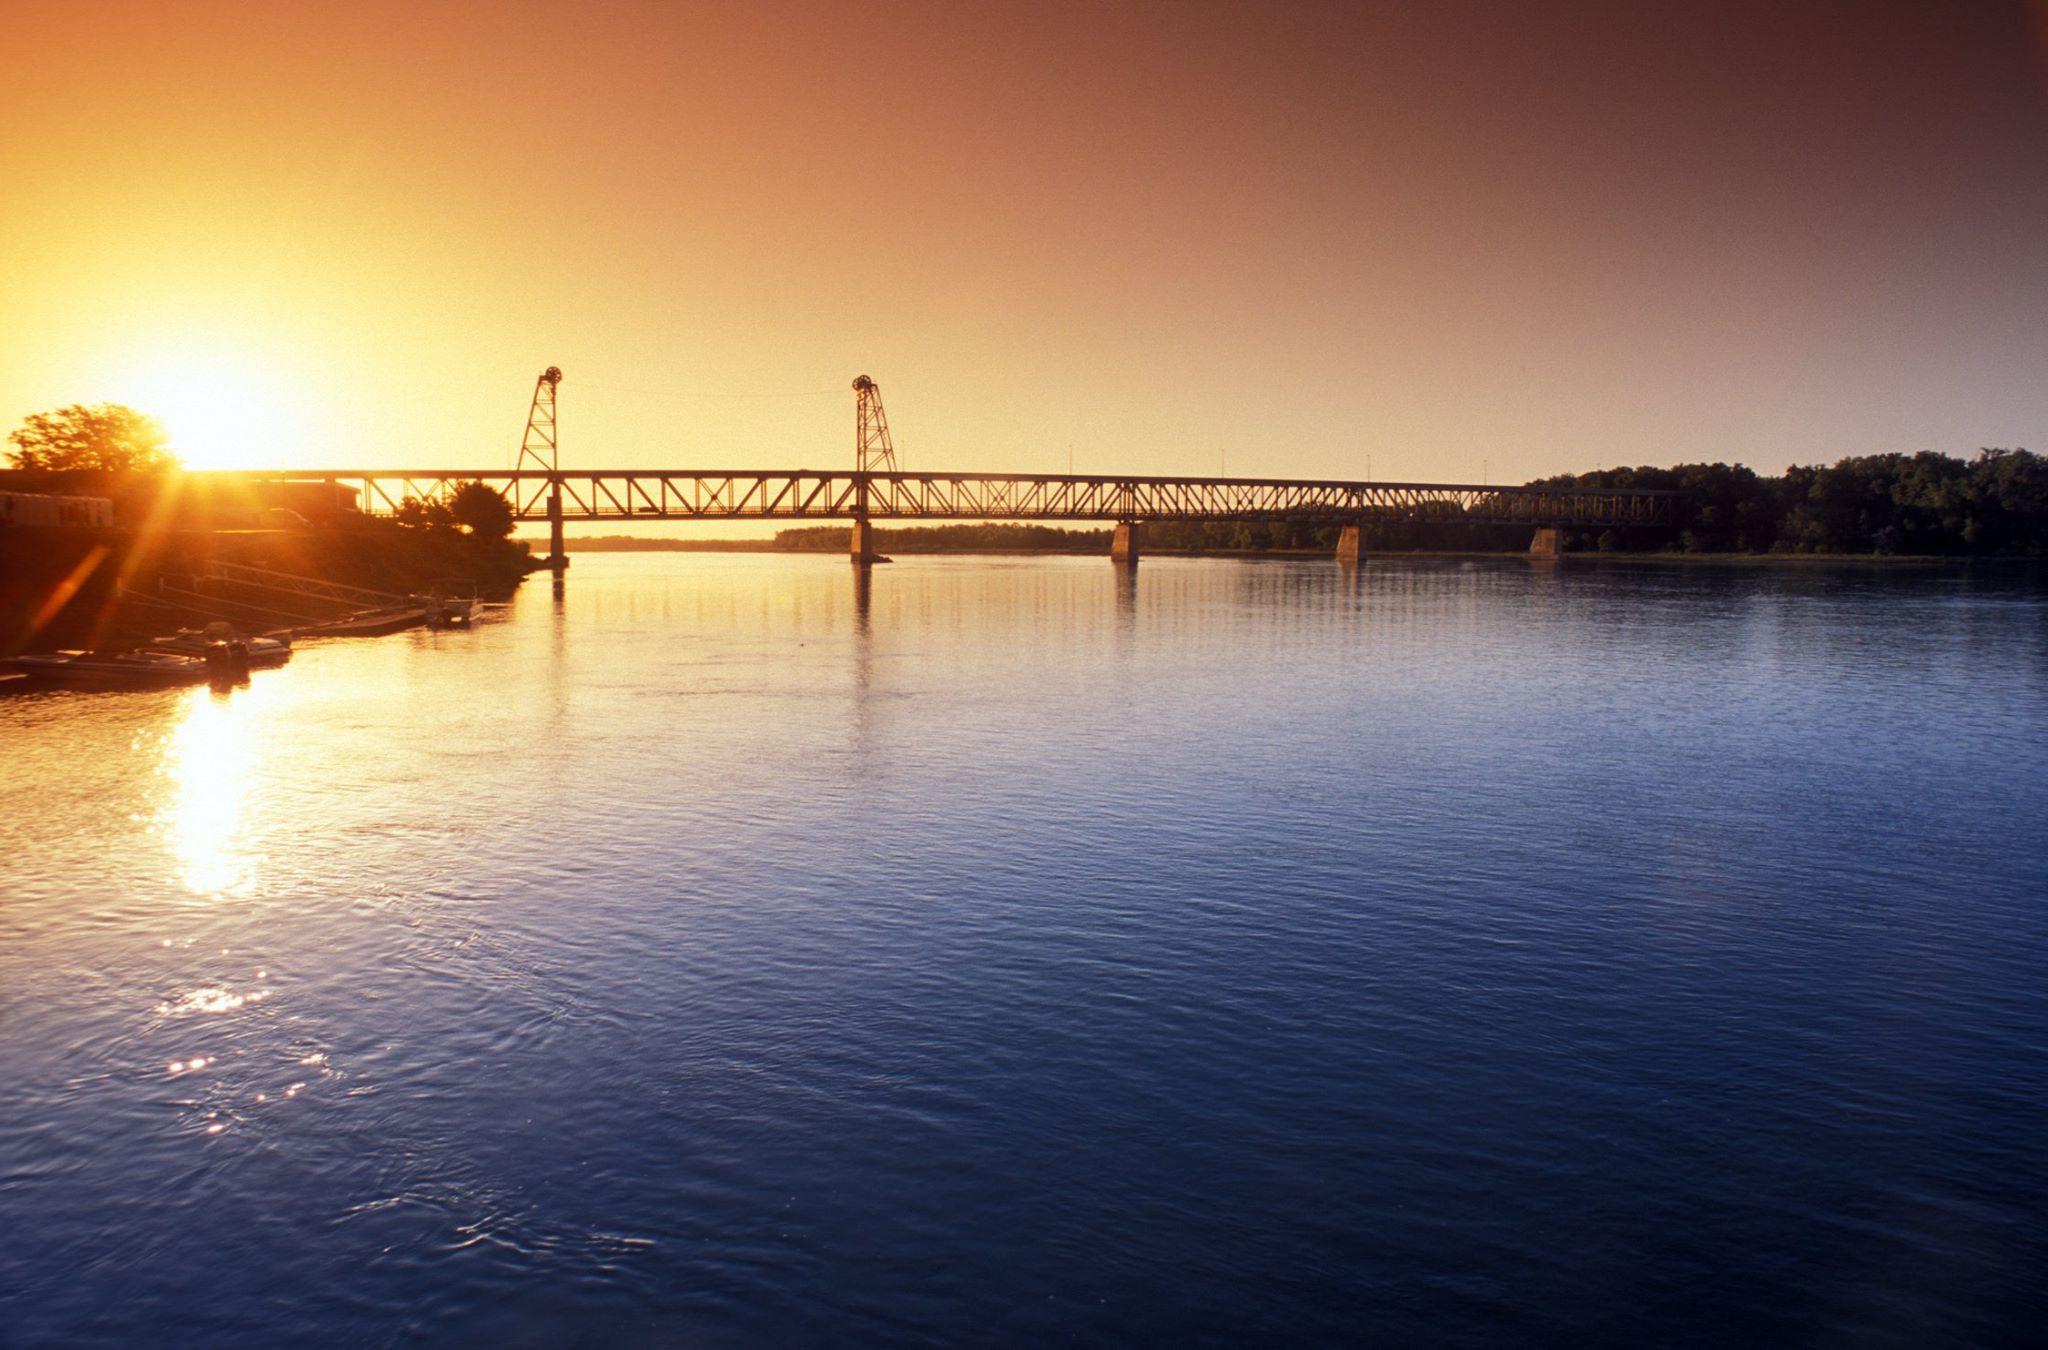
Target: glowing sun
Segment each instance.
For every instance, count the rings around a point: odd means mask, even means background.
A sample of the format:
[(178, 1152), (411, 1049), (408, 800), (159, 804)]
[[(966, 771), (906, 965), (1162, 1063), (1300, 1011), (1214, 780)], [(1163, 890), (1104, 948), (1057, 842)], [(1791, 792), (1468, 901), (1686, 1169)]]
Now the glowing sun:
[(237, 354), (195, 351), (163, 354), (138, 365), (132, 378), (124, 383), (124, 402), (157, 419), (165, 428), (171, 448), (189, 469), (257, 467), (284, 462), (289, 444), (279, 382), (257, 363)]

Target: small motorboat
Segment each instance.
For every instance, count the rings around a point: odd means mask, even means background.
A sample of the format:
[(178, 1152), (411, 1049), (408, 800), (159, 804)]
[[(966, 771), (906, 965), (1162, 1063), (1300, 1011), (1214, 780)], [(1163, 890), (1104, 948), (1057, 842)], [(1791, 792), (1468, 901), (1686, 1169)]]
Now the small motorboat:
[(429, 594), (422, 598), (426, 625), (434, 629), (465, 628), (471, 626), (478, 603), (475, 583), (450, 579), (436, 583)]
[(54, 653), (19, 656), (5, 663), (6, 670), (28, 676), (36, 684), (74, 689), (133, 690), (165, 688), (207, 682), (214, 672), (206, 659), (169, 652), (143, 651), (121, 652), (62, 651)]
[(201, 629), (186, 629), (170, 636), (154, 639), (153, 647), (174, 653), (205, 658), (217, 645), (243, 643), (247, 652), (247, 663), (250, 669), (273, 668), (290, 661), (292, 650), (289, 637), (243, 636), (229, 622), (217, 621)]

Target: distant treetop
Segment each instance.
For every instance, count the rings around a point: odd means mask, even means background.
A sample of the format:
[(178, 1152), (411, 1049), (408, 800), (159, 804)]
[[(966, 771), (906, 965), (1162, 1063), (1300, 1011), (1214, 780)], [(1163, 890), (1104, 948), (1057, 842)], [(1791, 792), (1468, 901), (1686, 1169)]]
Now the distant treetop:
[(71, 405), (31, 416), (8, 438), (16, 448), (9, 454), (16, 468), (28, 470), (88, 470), (108, 472), (154, 472), (176, 468), (179, 460), (168, 450), (166, 432), (155, 419), (121, 404), (87, 405)]

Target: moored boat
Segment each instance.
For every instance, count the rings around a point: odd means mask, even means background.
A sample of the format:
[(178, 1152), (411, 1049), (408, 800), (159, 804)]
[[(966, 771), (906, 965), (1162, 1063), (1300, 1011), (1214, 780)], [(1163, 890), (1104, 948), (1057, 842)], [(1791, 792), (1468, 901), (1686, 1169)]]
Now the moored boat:
[(144, 651), (110, 653), (102, 652), (64, 651), (16, 657), (5, 663), (6, 670), (28, 676), (34, 683), (64, 688), (114, 690), (135, 690), (165, 688), (206, 682), (211, 671), (205, 659), (168, 652)]
[(243, 637), (229, 622), (217, 621), (201, 629), (187, 629), (173, 635), (154, 639), (153, 647), (178, 654), (204, 658), (216, 644), (242, 642), (247, 650), (247, 665), (253, 669), (278, 667), (289, 661), (292, 651), (289, 637)]
[(429, 628), (466, 628), (471, 625), (478, 602), (474, 583), (455, 579), (448, 579), (436, 583), (429, 594), (422, 598), (426, 623)]

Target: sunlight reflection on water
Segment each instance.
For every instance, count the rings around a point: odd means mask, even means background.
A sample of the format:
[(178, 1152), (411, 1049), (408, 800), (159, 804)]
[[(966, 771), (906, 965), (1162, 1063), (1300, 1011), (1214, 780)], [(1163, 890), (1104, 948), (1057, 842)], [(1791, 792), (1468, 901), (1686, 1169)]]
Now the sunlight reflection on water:
[(223, 896), (247, 889), (254, 881), (263, 859), (241, 846), (240, 834), (255, 777), (254, 723), (263, 713), (263, 698), (253, 688), (224, 695), (199, 686), (183, 694), (184, 713), (166, 739), (162, 772), (174, 785), (158, 822), (175, 856), (184, 885), (198, 895)]

